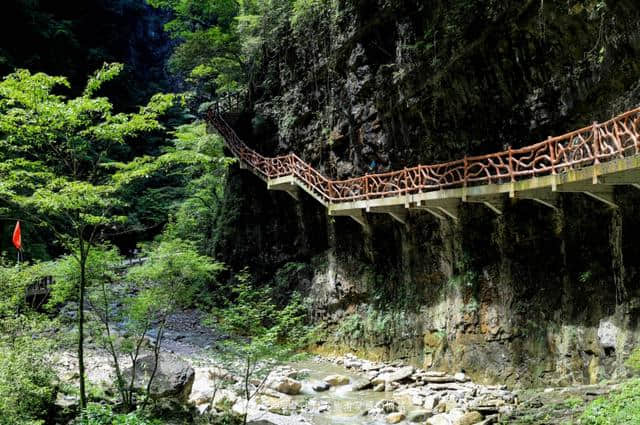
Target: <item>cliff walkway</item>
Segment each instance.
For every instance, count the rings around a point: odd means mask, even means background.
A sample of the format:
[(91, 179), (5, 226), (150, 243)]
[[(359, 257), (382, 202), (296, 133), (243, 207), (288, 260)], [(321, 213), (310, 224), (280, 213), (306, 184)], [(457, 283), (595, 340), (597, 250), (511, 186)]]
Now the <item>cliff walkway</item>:
[(350, 217), (366, 227), (366, 213), (386, 213), (404, 224), (408, 210), (424, 210), (441, 219), (458, 219), (458, 206), (463, 202), (482, 203), (500, 215), (507, 198), (528, 199), (552, 208), (557, 208), (558, 194), (562, 192), (583, 193), (613, 208), (617, 208), (612, 191), (616, 185), (632, 185), (640, 188), (640, 108), (629, 111), (603, 123), (598, 123), (518, 149), (512, 149), (480, 156), (472, 156), (449, 162), (430, 165), (421, 165), (396, 171), (368, 175), (342, 180), (330, 180), (293, 153), (284, 156), (266, 157), (249, 148), (237, 135), (228, 123), (237, 115), (237, 103), (230, 99), (209, 109), (208, 120), (222, 136), (241, 167), (247, 169), (266, 182), (268, 189), (286, 191), (297, 199), (299, 190), (306, 192), (327, 208), (329, 215)]

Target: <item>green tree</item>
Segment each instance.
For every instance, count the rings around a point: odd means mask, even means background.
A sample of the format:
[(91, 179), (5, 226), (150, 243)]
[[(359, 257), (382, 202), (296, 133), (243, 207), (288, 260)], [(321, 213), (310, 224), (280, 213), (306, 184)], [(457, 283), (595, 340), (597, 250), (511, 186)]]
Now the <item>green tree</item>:
[(259, 288), (251, 282), (251, 277), (246, 269), (235, 275), (235, 284), (231, 289), (231, 293), (222, 308), (214, 308), (212, 322), (220, 329), (226, 332), (229, 338), (218, 347), (218, 355), (222, 357), (227, 369), (235, 371), (234, 375), (240, 376), (243, 389), (242, 393), (245, 403), (245, 411), (243, 422), (247, 421), (246, 411), (250, 402), (264, 387), (271, 371), (278, 365), (295, 357), (300, 349), (307, 345), (313, 329), (306, 324), (307, 309), (298, 294), (293, 295), (289, 304), (283, 308), (278, 307), (273, 300), (271, 289), (267, 287)]
[(108, 99), (96, 96), (102, 86), (117, 76), (123, 67), (118, 64), (106, 64), (89, 79), (81, 97), (69, 99), (55, 93), (55, 88), (70, 86), (65, 78), (48, 76), (42, 73), (34, 74), (21, 70), (5, 78), (0, 85), (0, 158), (3, 162), (0, 168), (0, 200), (9, 210), (18, 211), (32, 223), (47, 229), (70, 254), (78, 268), (78, 347), (80, 394), (81, 407), (86, 407), (84, 360), (84, 306), (87, 281), (87, 261), (94, 245), (118, 229), (126, 220), (118, 194), (121, 187), (114, 183), (113, 173), (107, 166), (114, 151), (131, 137), (163, 128), (157, 118), (173, 105), (174, 95), (157, 95), (137, 113), (114, 113)]
[(199, 254), (192, 243), (178, 239), (174, 240), (164, 240), (152, 245), (144, 251), (146, 258), (143, 264), (131, 268), (127, 274), (127, 280), (139, 287), (154, 285), (170, 289), (173, 299), (177, 306), (188, 307), (197, 304), (207, 304), (209, 300), (208, 290), (216, 283), (217, 276), (225, 269), (225, 265), (206, 256)]
[[(171, 132), (171, 146), (166, 147), (158, 157), (147, 156), (139, 157), (129, 163), (118, 165), (118, 184), (140, 188), (130, 193), (139, 194), (145, 186), (149, 194), (149, 203), (144, 207), (150, 211), (171, 210), (170, 223), (165, 232), (165, 238), (188, 240), (193, 241), (201, 254), (211, 254), (216, 224), (220, 210), (220, 204), (228, 168), (235, 160), (224, 155), (222, 138), (214, 134), (208, 134), (204, 122), (196, 121), (190, 124), (182, 125)], [(160, 182), (157, 186), (149, 181)], [(151, 207), (150, 203), (158, 204)]]
[(169, 60), (169, 67), (174, 73), (183, 77), (195, 88), (199, 95), (207, 96), (249, 88), (253, 83), (257, 73), (257, 64), (260, 58), (262, 8), (269, 8), (270, 4), (252, 0), (146, 0), (151, 6), (171, 11), (175, 17), (165, 25), (165, 29), (173, 39), (178, 41), (173, 53)]

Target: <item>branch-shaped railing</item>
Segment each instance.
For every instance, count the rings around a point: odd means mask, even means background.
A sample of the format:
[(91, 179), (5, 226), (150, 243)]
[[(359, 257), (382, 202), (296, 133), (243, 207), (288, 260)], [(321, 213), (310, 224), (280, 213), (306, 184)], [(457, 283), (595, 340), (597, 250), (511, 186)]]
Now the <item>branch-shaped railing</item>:
[(396, 171), (374, 174), (343, 180), (331, 180), (321, 174), (293, 153), (276, 157), (264, 157), (247, 146), (236, 134), (223, 116), (230, 111), (223, 106), (234, 103), (227, 101), (209, 109), (208, 119), (223, 137), (232, 153), (255, 172), (267, 179), (294, 175), (306, 189), (326, 203), (334, 203), (412, 194), (455, 187), (467, 187), (476, 185), (508, 183), (530, 178), (565, 173), (570, 170), (640, 154), (640, 108), (629, 111), (603, 123), (594, 123), (587, 127), (528, 146), (480, 156), (474, 156), (450, 162), (432, 165), (421, 165)]

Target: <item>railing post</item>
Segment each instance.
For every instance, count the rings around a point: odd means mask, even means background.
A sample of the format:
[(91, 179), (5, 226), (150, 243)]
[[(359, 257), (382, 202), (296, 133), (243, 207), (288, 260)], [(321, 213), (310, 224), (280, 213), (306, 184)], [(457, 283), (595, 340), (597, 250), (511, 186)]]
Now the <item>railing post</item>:
[(466, 155), (464, 156), (463, 175), (463, 187), (467, 188), (468, 170), (468, 160)]
[[(614, 120), (616, 121), (613, 121), (614, 135), (615, 140), (614, 142), (616, 146), (619, 150), (619, 156), (620, 158), (624, 158), (624, 153), (625, 149), (622, 145), (622, 143), (618, 130), (618, 120)], [(636, 154), (637, 152), (637, 146), (636, 148)]]
[(405, 191), (405, 193), (408, 193), (409, 191), (408, 178), (408, 174), (407, 169), (405, 166), (403, 172), (404, 177)]
[(600, 135), (598, 125), (596, 121), (594, 121), (592, 126), (593, 144), (593, 148), (594, 164), (598, 164), (599, 162), (600, 146)]
[(467, 155), (464, 156), (463, 175), (463, 185), (462, 202), (466, 201), (467, 197), (467, 189), (468, 169), (468, 162)]
[(367, 200), (369, 199), (369, 195), (368, 178), (368, 173), (366, 173), (364, 179), (364, 189), (365, 199)]
[(511, 183), (515, 182), (515, 179), (513, 163), (512, 147), (509, 144), (508, 149), (508, 166), (510, 181)]
[(554, 144), (552, 142), (552, 138), (550, 135), (547, 140), (547, 144), (549, 149), (549, 153), (551, 164), (551, 174), (554, 175), (556, 174), (555, 164), (556, 160), (556, 153)]

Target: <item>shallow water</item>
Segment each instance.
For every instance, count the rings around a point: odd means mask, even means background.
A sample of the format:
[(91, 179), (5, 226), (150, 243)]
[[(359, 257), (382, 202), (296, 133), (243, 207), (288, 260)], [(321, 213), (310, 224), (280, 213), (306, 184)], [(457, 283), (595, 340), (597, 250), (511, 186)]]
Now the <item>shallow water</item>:
[[(373, 408), (376, 403), (385, 399), (393, 399), (401, 405), (401, 410), (407, 412), (416, 408), (408, 399), (394, 398), (391, 393), (375, 392), (371, 390), (353, 391), (353, 382), (361, 382), (366, 379), (363, 375), (353, 372), (341, 366), (327, 362), (309, 360), (295, 363), (290, 365), (298, 370), (307, 369), (311, 372), (303, 381), (302, 395), (292, 397), (301, 404), (306, 398), (311, 411), (303, 414), (312, 423), (318, 425), (347, 424), (358, 425), (363, 424), (385, 424), (384, 420), (377, 420), (361, 415), (364, 411)], [(315, 392), (312, 388), (313, 381), (322, 381), (327, 375), (337, 374), (348, 376), (351, 380), (350, 384), (331, 388), (323, 392)], [(328, 404), (329, 410), (318, 414), (316, 408), (324, 403)]]

